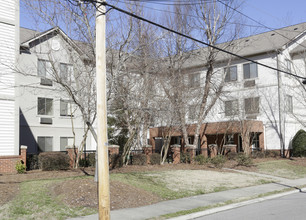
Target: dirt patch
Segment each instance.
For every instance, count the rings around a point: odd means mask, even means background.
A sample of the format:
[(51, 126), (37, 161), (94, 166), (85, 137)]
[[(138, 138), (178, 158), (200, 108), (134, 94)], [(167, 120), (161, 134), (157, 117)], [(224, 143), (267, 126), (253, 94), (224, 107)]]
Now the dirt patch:
[[(51, 195), (57, 197), (61, 198), (64, 203), (69, 206), (75, 206), (90, 207), (97, 208), (98, 204), (97, 195), (97, 183), (91, 178), (84, 179), (67, 180), (63, 182), (57, 184), (51, 187)], [(136, 207), (152, 204), (162, 200), (160, 198), (152, 194), (140, 189), (131, 186), (117, 181), (110, 181), (110, 192), (111, 210), (118, 209)], [(70, 188), (74, 190), (66, 190)]]

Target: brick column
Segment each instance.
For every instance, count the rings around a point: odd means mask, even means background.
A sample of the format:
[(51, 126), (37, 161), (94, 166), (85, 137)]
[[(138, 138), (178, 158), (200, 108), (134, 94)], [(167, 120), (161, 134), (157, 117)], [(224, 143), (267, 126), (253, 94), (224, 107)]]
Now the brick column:
[(144, 154), (146, 155), (147, 159), (147, 164), (150, 164), (150, 155), (152, 155), (152, 153), (153, 147), (151, 145), (147, 145), (142, 148)]
[(74, 167), (76, 158), (78, 153), (78, 149), (71, 146), (66, 146), (66, 150), (70, 159), (70, 167), (72, 168)]
[(177, 164), (180, 163), (180, 150), (181, 146), (179, 145), (171, 145), (171, 150), (173, 153), (173, 164)]
[(193, 163), (194, 158), (196, 155), (196, 151), (195, 153), (196, 146), (194, 145), (186, 145), (186, 149), (190, 156), (190, 162)]
[(211, 159), (212, 158), (216, 156), (217, 154), (218, 149), (216, 148), (218, 148), (217, 144), (211, 144), (209, 145), (210, 155)]
[(206, 135), (203, 135), (200, 141), (201, 141), (201, 153), (204, 157), (208, 157), (208, 150), (207, 139)]
[(26, 160), (27, 146), (21, 145), (20, 150), (20, 155), (21, 159), (24, 163), (26, 166)]
[(117, 145), (109, 145), (108, 147), (109, 155), (115, 154), (119, 154), (119, 146)]

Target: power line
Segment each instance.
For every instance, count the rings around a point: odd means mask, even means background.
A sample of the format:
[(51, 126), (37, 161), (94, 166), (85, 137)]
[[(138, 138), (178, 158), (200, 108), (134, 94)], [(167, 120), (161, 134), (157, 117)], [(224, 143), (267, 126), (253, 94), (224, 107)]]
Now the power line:
[[(197, 39), (188, 35), (179, 32), (167, 27), (147, 19), (140, 16), (134, 14), (123, 9), (117, 7), (106, 2), (101, 3), (103, 4), (122, 13), (126, 14), (130, 16), (148, 23), (173, 33), (186, 38), (204, 45), (212, 48), (230, 55), (253, 63), (267, 68), (273, 70), (278, 71), (291, 76), (301, 79), (306, 81), (306, 78), (286, 71), (270, 66), (248, 58), (237, 54), (218, 47), (216, 46)], [(86, 0), (83, 2), (92, 3), (99, 3), (95, 0)], [(242, 12), (236, 11), (240, 14)], [(95, 7), (98, 9), (97, 5)], [(217, 0), (218, 1), (220, 2), (221, 1)]]
[(253, 60), (223, 49), (213, 45), (209, 44), (197, 39), (187, 35), (171, 29), (167, 27), (139, 16), (132, 13), (124, 10), (115, 6), (109, 4), (105, 2), (104, 4), (118, 11), (128, 15), (146, 22), (166, 30), (168, 31), (176, 34), (194, 41), (204, 45), (220, 51), (236, 57), (242, 59), (256, 64), (270, 69), (284, 73), (301, 79), (306, 80), (306, 78), (298, 75), (293, 74), (289, 72), (275, 68), (270, 66)]

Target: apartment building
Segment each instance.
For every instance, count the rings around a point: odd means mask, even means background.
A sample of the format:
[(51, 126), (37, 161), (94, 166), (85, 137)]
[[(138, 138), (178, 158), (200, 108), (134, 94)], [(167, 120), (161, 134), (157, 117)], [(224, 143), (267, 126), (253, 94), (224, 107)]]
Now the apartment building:
[[(278, 150), (286, 154), (291, 145), (292, 139), (299, 129), (305, 129), (306, 121), (305, 115), (306, 109), (305, 94), (305, 85), (293, 75), (306, 76), (305, 68), (306, 48), (305, 40), (306, 22), (280, 29), (244, 38), (231, 42), (234, 53), (254, 61), (256, 63), (243, 59), (232, 57), (230, 63), (227, 54), (219, 53), (216, 59), (215, 70), (219, 78), (224, 80), (223, 92), (201, 126), (200, 139), (198, 148), (206, 152), (209, 145), (217, 145), (221, 147), (225, 145), (236, 145), (236, 151), (242, 151), (242, 135), (248, 133), (252, 150)], [(200, 88), (205, 82), (205, 69), (201, 56), (205, 55), (207, 48), (197, 50), (196, 55), (184, 65), (188, 86), (194, 89), (196, 94), (201, 95)], [(192, 145), (194, 132), (195, 117), (200, 105), (195, 100), (189, 99), (185, 117), (188, 124), (188, 134)], [(160, 149), (161, 145), (162, 123), (150, 129), (150, 139), (154, 149)], [(182, 134), (179, 129), (173, 135), (171, 144), (179, 144), (183, 146)], [(275, 70), (280, 69), (293, 74), (291, 75)], [(259, 63), (269, 66), (276, 69), (271, 69), (258, 64)]]

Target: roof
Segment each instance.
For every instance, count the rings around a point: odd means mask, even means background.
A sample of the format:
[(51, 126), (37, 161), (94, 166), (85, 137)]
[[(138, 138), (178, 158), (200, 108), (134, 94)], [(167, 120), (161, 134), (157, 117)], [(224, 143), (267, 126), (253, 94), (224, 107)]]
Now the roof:
[[(306, 31), (306, 22), (291, 26), (290, 26), (275, 30), (239, 39), (232, 42), (231, 43), (234, 49), (232, 51), (240, 56), (247, 57), (273, 52), (284, 49), (288, 45), (295, 39)], [(192, 53), (196, 52), (196, 54), (191, 61), (186, 64), (185, 67), (199, 66), (203, 65), (203, 59), (201, 59), (208, 51), (208, 47), (206, 47), (192, 52)], [(227, 60), (229, 55), (222, 52), (218, 53), (216, 60), (220, 61)], [(216, 45), (216, 47), (221, 48), (225, 48), (230, 43), (228, 42)], [(293, 50), (299, 50), (297, 48)]]

